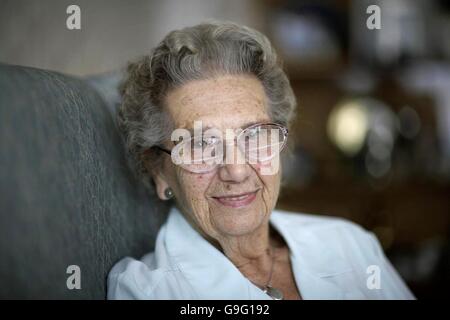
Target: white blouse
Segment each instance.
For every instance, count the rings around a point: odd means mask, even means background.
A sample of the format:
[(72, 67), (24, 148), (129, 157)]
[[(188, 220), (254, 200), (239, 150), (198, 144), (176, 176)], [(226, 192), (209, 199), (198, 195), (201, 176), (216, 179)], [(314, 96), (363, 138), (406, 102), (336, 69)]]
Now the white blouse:
[[(354, 223), (338, 218), (328, 217), (274, 210), (270, 218), (270, 223), (283, 237), (289, 247), (291, 263), (296, 283), (303, 299), (413, 299), (415, 298), (385, 256), (375, 236)], [(227, 257), (207, 241), (188, 223), (179, 210), (173, 207), (170, 212), (167, 220), (158, 233), (154, 252), (146, 254), (139, 260), (127, 257), (118, 262), (109, 273), (107, 299), (260, 299), (272, 299), (268, 295), (246, 278)]]

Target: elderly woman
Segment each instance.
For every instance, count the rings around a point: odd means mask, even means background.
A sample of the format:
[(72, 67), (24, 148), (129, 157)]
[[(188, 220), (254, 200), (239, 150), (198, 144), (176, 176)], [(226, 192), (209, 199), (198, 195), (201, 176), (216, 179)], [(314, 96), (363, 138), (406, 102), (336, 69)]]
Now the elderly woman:
[(143, 180), (164, 201), (171, 200), (174, 205), (158, 234), (154, 251), (137, 260), (128, 257), (117, 263), (108, 276), (108, 299), (412, 299), (412, 295), (384, 255), (382, 249), (374, 236), (353, 223), (340, 219), (274, 210), (280, 190), (281, 170), (279, 158), (287, 142), (288, 130), (296, 108), (296, 101), (288, 80), (268, 39), (257, 31), (231, 23), (212, 22), (170, 32), (151, 54), (130, 65), (127, 78), (121, 89), (123, 101), (118, 113), (119, 126), (124, 136), (127, 150)]

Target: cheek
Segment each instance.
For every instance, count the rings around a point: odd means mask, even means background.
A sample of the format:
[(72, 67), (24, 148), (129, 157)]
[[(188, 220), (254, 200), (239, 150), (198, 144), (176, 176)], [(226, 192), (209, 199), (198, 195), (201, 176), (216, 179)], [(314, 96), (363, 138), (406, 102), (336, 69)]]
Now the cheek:
[(212, 178), (212, 175), (207, 173), (208, 174), (198, 174), (192, 175), (192, 179), (190, 179), (193, 187), (199, 187), (203, 190), (206, 190), (210, 183)]
[(272, 205), (277, 201), (280, 186), (281, 178), (281, 170), (274, 174), (264, 175), (266, 174), (261, 174), (261, 167), (265, 164), (262, 164), (254, 167), (257, 172), (259, 178), (264, 186), (263, 201), (267, 203), (267, 205)]
[(280, 185), (280, 176), (278, 175), (273, 175), (271, 176), (262, 176), (261, 178), (267, 190), (271, 195), (272, 196), (274, 196), (279, 192), (277, 191)]
[(206, 200), (206, 196), (207, 190), (209, 186), (211, 178), (210, 175), (204, 174), (185, 174), (181, 176), (179, 180), (181, 185), (181, 192), (185, 195), (187, 204), (190, 204), (190, 207), (199, 205)]
[(280, 163), (278, 159), (273, 159), (273, 160), (262, 162), (257, 162), (256, 164), (252, 164), (256, 172), (261, 179), (265, 179), (264, 178), (268, 179), (280, 176), (281, 170)]

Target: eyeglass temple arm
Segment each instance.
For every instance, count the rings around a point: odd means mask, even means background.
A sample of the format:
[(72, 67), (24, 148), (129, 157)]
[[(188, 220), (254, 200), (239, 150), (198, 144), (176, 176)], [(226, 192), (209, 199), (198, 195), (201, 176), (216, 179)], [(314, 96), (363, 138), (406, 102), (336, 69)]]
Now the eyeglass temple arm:
[(168, 154), (171, 155), (171, 151), (156, 145), (156, 146), (153, 147)]

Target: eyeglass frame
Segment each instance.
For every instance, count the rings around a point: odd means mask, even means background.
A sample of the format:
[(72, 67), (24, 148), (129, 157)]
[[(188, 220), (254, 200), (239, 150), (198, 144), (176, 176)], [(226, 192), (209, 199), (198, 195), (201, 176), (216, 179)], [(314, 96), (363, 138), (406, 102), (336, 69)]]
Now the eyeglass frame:
[[(279, 150), (278, 152), (279, 154), (283, 150), (287, 143), (287, 140), (289, 131), (287, 127), (278, 123), (272, 122), (262, 122), (260, 123), (256, 123), (249, 126), (243, 129), (242, 130), (238, 135), (234, 137), (234, 140), (233, 145), (236, 145), (236, 143), (243, 132), (252, 128), (264, 125), (273, 125), (279, 127), (282, 131), (283, 135), (285, 138), (285, 140), (282, 146)], [(172, 154), (172, 150), (169, 150), (158, 145), (154, 145), (150, 149), (154, 148), (159, 150), (171, 156)], [(188, 171), (194, 173), (198, 173), (189, 170), (180, 165), (184, 169)], [(213, 170), (220, 165), (218, 164), (217, 163), (216, 167), (207, 172), (213, 171)], [(247, 158), (246, 161), (248, 160)]]

